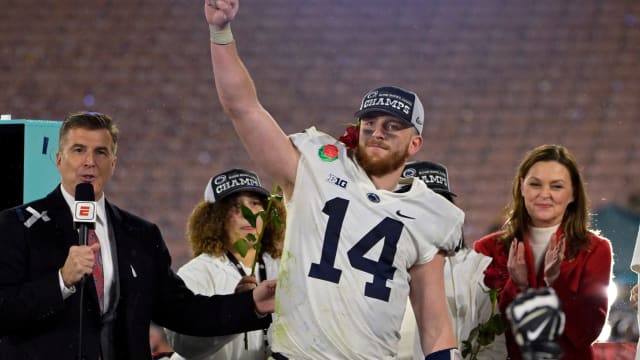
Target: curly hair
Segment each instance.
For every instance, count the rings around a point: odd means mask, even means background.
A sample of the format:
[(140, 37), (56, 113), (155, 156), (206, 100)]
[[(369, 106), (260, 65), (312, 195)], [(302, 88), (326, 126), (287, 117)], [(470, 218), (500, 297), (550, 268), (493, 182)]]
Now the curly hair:
[[(198, 257), (202, 253), (219, 256), (224, 253), (225, 243), (228, 239), (227, 230), (227, 220), (228, 216), (238, 205), (238, 199), (240, 195), (249, 193), (240, 192), (224, 198), (214, 203), (210, 203), (206, 201), (199, 202), (194, 208), (188, 220), (187, 224), (186, 237), (191, 247), (194, 257)], [(282, 253), (282, 246), (285, 232), (286, 214), (285, 208), (281, 201), (273, 201), (272, 206), (277, 213), (282, 222), (282, 226), (278, 229), (272, 220), (268, 222), (263, 234), (262, 241), (261, 253), (268, 253), (274, 258), (280, 258)], [(263, 197), (259, 197), (266, 211), (267, 205), (267, 199)]]
[(568, 149), (560, 145), (542, 145), (530, 151), (520, 164), (516, 175), (513, 180), (510, 204), (508, 206), (507, 220), (503, 228), (504, 232), (500, 237), (501, 241), (506, 244), (508, 250), (513, 238), (522, 239), (531, 221), (530, 216), (526, 210), (524, 200), (521, 194), (521, 180), (525, 178), (532, 167), (537, 163), (543, 161), (554, 161), (559, 163), (567, 169), (572, 183), (574, 201), (567, 206), (562, 222), (568, 242), (567, 246), (569, 257), (575, 257), (580, 250), (588, 244), (590, 217), (588, 210), (589, 200), (585, 190), (583, 180), (576, 161)]

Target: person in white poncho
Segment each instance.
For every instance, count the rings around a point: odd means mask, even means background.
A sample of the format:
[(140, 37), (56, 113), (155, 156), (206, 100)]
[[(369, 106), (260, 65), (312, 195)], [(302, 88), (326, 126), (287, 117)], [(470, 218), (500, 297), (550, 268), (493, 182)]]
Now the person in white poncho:
[[(449, 313), (452, 321), (459, 349), (464, 349), (462, 342), (468, 338), (471, 330), (479, 324), (488, 320), (491, 314), (491, 303), (487, 288), (484, 282), (484, 272), (490, 264), (492, 259), (464, 246), (455, 255), (446, 258), (444, 271), (445, 281), (445, 288)], [(414, 176), (420, 178), (432, 190), (453, 202), (456, 195), (450, 190), (448, 174), (446, 167), (438, 163), (427, 161), (416, 161), (407, 163), (403, 172), (403, 176)], [(481, 348), (476, 358), (480, 360), (506, 359), (506, 347), (504, 333), (496, 336), (493, 342), (487, 346)], [(415, 322), (413, 314), (406, 314), (405, 319), (403, 337), (413, 338), (413, 359), (418, 360), (424, 359), (418, 337), (415, 333)], [(400, 351), (399, 355), (406, 354), (407, 339), (403, 340), (405, 348)], [(496, 304), (494, 312), (500, 312)], [(400, 358), (409, 358), (408, 354)], [(407, 307), (409, 313), (411, 308)]]
[[(277, 278), (285, 227), (277, 228), (272, 220), (267, 222), (262, 240), (261, 254), (256, 262), (255, 278), (249, 276), (257, 251), (251, 247), (243, 258), (233, 243), (249, 234), (257, 235), (256, 228), (261, 229), (263, 225), (262, 219), (258, 217), (255, 229), (244, 217), (241, 211), (242, 204), (255, 213), (266, 209), (269, 192), (263, 188), (257, 175), (253, 172), (242, 169), (231, 169), (211, 178), (205, 190), (204, 200), (196, 205), (189, 219), (187, 229), (187, 237), (195, 257), (179, 269), (178, 274), (194, 293), (206, 295), (227, 294), (256, 287), (254, 282)], [(227, 336), (206, 338), (183, 335), (167, 330), (168, 339), (175, 352), (171, 359), (208, 360), (239, 359), (248, 360), (267, 359), (269, 350), (266, 331), (260, 330), (247, 333)], [(277, 200), (271, 203), (275, 207), (284, 225), (285, 209)]]

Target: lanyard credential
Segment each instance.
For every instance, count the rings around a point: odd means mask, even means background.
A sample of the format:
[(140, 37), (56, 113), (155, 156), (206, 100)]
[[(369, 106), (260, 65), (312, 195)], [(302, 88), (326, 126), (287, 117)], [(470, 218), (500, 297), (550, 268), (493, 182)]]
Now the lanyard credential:
[[(234, 265), (236, 269), (237, 269), (241, 276), (247, 276), (246, 272), (245, 272), (243, 267), (236, 258), (236, 257), (227, 250), (224, 251), (227, 257)], [(258, 282), (266, 280), (266, 269), (263, 258), (260, 256), (258, 259), (258, 269), (259, 277)]]
[[(241, 276), (247, 276), (246, 272), (245, 272), (243, 267), (236, 258), (231, 252), (225, 249), (225, 253), (227, 257), (234, 265), (236, 269), (237, 269)], [(267, 279), (266, 274), (266, 267), (263, 258), (257, 254), (255, 255), (258, 256), (258, 267), (259, 279), (256, 280), (259, 282)], [(263, 331), (264, 345), (264, 349), (265, 353), (268, 351), (269, 347), (267, 335), (267, 330), (266, 327)]]

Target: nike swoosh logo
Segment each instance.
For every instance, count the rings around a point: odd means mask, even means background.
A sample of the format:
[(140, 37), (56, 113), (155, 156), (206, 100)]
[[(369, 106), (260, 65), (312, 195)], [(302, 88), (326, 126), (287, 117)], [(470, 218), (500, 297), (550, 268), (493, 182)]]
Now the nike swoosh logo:
[(540, 324), (534, 331), (527, 331), (527, 336), (529, 340), (536, 340), (540, 335), (550, 320), (550, 318), (548, 318)]
[(404, 218), (411, 219), (415, 219), (414, 217), (408, 216), (401, 213), (399, 209), (398, 211), (397, 209), (396, 214), (397, 215)]

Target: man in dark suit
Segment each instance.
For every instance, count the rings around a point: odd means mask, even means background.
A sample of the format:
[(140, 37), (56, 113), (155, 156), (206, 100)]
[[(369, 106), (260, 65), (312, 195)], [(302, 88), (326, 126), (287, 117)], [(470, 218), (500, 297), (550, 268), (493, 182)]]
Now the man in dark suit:
[[(263, 282), (251, 291), (225, 296), (204, 297), (192, 294), (170, 268), (170, 256), (157, 226), (106, 201), (103, 190), (115, 170), (118, 130), (109, 116), (98, 113), (76, 113), (65, 119), (61, 128), (56, 164), (61, 176), (61, 184), (46, 197), (0, 213), (0, 359), (75, 359), (79, 357), (92, 360), (150, 359), (149, 328), (151, 321), (178, 332), (198, 336), (216, 336), (266, 328), (271, 317), (262, 315), (273, 311), (275, 282)], [(82, 246), (78, 245), (78, 234), (74, 229), (72, 212), (76, 186), (80, 183), (91, 183), (95, 192), (97, 215), (95, 232), (89, 236), (97, 242)]]

